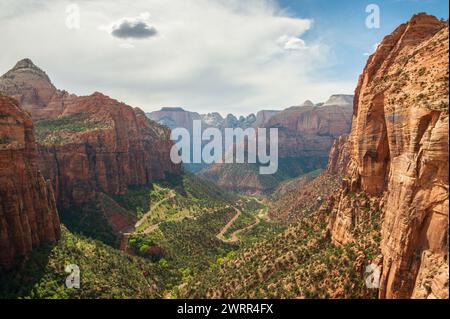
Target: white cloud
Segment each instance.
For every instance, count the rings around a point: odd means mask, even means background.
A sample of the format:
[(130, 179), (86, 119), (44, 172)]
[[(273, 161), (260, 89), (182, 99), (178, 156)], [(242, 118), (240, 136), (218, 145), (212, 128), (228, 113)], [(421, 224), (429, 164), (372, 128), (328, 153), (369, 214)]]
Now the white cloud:
[(297, 51), (305, 49), (307, 49), (307, 47), (304, 40), (300, 39), (301, 38), (294, 37), (282, 36), (279, 40), (279, 42), (285, 50), (293, 51)]
[[(301, 19), (281, 10), (273, 0), (169, 0), (135, 0), (132, 5), (126, 0), (108, 1), (104, 0), (78, 1), (81, 16), (80, 29), (75, 30), (65, 28), (64, 22), (66, 18), (65, 6), (72, 1), (44, 0), (42, 4), (28, 11), (18, 9), (20, 5), (14, 0), (1, 0), (0, 11), (8, 12), (8, 17), (0, 20), (0, 42), (9, 44), (0, 57), (0, 73), (5, 72), (23, 57), (29, 57), (47, 72), (57, 86), (77, 94), (89, 94), (97, 90), (150, 112), (162, 106), (181, 106), (201, 112), (218, 111), (222, 113), (235, 112), (239, 114), (246, 114), (264, 108), (283, 108), (310, 99), (317, 101), (325, 100), (331, 93), (346, 93), (353, 91), (353, 83), (345, 83), (318, 78), (319, 71), (329, 66), (330, 47), (318, 40), (309, 39), (307, 44), (301, 39), (312, 26), (312, 19)], [(157, 30), (159, 35), (148, 40), (118, 39), (103, 31), (126, 18), (143, 21)]]

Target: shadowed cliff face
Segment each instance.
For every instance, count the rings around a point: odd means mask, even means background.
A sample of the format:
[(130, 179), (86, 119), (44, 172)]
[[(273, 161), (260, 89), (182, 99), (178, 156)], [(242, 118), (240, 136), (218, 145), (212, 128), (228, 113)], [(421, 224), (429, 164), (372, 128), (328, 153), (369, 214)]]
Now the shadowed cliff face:
[(7, 265), (12, 264), (17, 256), (26, 254), (41, 243), (46, 242), (55, 243), (60, 237), (60, 225), (51, 184), (45, 181), (38, 169), (37, 160), (37, 151), (33, 129), (33, 124), (29, 115), (21, 109), (16, 101), (10, 98), (0, 95), (0, 264)]
[(374, 55), (370, 57), (356, 91), (352, 132), (345, 148), (350, 149), (350, 162), (342, 196), (338, 204), (335, 218), (331, 223), (332, 237), (337, 244), (351, 240), (348, 235), (358, 210), (345, 203), (350, 201), (347, 193), (362, 192), (381, 198), (380, 207), (384, 215), (381, 247), (383, 256), (380, 298), (448, 298), (448, 101), (448, 26), (431, 16), (420, 14), (413, 17), (407, 24), (403, 24), (383, 40)]

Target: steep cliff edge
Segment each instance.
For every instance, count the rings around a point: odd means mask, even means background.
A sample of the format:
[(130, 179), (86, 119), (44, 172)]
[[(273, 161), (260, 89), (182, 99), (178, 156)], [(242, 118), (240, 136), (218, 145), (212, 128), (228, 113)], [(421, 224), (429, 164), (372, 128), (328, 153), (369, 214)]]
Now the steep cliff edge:
[[(149, 185), (151, 180), (165, 178), (167, 174), (181, 172), (181, 166), (173, 164), (170, 158), (171, 143), (169, 129), (148, 119), (144, 112), (97, 92), (89, 96), (77, 96), (55, 89), (46, 73), (32, 63), (28, 58), (17, 63), (15, 67), (0, 78), (0, 91), (24, 102), (24, 108), (32, 113), (35, 124), (35, 129), (39, 155), (38, 164), (43, 176), (51, 181), (63, 222), (72, 230), (92, 233), (95, 224), (107, 228), (107, 232), (122, 232), (137, 221), (133, 213), (127, 214), (125, 210), (118, 210), (112, 197), (127, 194), (129, 187), (141, 187)], [(71, 222), (78, 223), (82, 221), (86, 224), (79, 229), (71, 227)], [(97, 228), (96, 233), (102, 232)]]
[(448, 92), (449, 67), (448, 60), (448, 25), (427, 14), (418, 14), (407, 23), (400, 26), (380, 44), (375, 54), (370, 57), (357, 87), (354, 106), (353, 125), (348, 144), (342, 144), (349, 148), (350, 158), (341, 196), (335, 207), (334, 216), (329, 224), (334, 243), (342, 244), (351, 240), (350, 232), (363, 208), (350, 203), (354, 193), (365, 193), (376, 201), (380, 199), (379, 207), (382, 211), (383, 220), (381, 248), (383, 257), (380, 298), (448, 298)]
[(146, 185), (153, 179), (164, 179), (166, 172), (176, 172), (179, 168), (170, 161), (170, 153), (171, 143), (168, 129), (149, 121), (141, 110), (133, 108), (110, 98), (100, 93), (95, 93), (90, 96), (77, 98), (77, 102), (68, 106), (59, 118), (51, 120), (36, 121), (36, 128), (40, 156), (39, 161), (44, 175), (52, 180), (58, 201), (66, 207), (70, 204), (81, 204), (93, 199), (97, 192), (120, 195), (126, 193), (129, 186)]
[(51, 185), (45, 181), (38, 169), (37, 160), (37, 151), (33, 129), (33, 124), (29, 115), (21, 109), (16, 100), (0, 95), (0, 265), (11, 265), (17, 256), (26, 254), (43, 242), (56, 242), (60, 237), (60, 227), (58, 215)]

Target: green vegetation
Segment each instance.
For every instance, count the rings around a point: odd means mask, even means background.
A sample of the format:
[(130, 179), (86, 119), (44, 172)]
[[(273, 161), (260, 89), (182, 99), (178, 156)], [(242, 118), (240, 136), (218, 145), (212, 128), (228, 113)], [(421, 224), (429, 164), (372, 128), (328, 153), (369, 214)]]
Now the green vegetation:
[(311, 158), (307, 157), (297, 158), (279, 158), (278, 171), (272, 175), (261, 175), (259, 172), (260, 164), (224, 164), (213, 166), (202, 171), (199, 175), (215, 182), (223, 187), (237, 191), (253, 190), (257, 189), (269, 194), (275, 190), (282, 182), (292, 179), (315, 170), (325, 168), (328, 161), (328, 157)]
[[(211, 213), (206, 213), (197, 218), (190, 218), (179, 221), (170, 221), (161, 223), (158, 229), (149, 234), (136, 234), (130, 237), (129, 244), (137, 253), (149, 256), (154, 259), (158, 260), (163, 257), (178, 268), (183, 267), (188, 267), (192, 269), (201, 269), (209, 266), (210, 258), (215, 259), (215, 256), (219, 256), (231, 249), (233, 247), (225, 244), (216, 238), (216, 236), (229, 220), (234, 216), (235, 212), (233, 208), (225, 208)], [(165, 252), (160, 258), (155, 258), (149, 249), (159, 247)]]
[(62, 117), (57, 119), (36, 121), (34, 126), (35, 130), (35, 134), (37, 142), (43, 145), (59, 145), (69, 143), (73, 141), (77, 133), (84, 132), (90, 130), (106, 129), (111, 127), (110, 123), (92, 119), (89, 114), (85, 113), (76, 114)]
[[(43, 245), (34, 251), (28, 258), (19, 260), (16, 266), (10, 270), (0, 269), (0, 298), (84, 298), (163, 298), (164, 284), (169, 282), (177, 276), (169, 269), (160, 264), (154, 264), (144, 259), (123, 253), (99, 242), (76, 235), (63, 228), (62, 238), (56, 246)], [(81, 289), (69, 289), (65, 287), (65, 279), (69, 274), (65, 272), (65, 267), (71, 264), (76, 264), (80, 269)]]
[(119, 243), (119, 236), (115, 233), (100, 204), (99, 199), (86, 204), (73, 206), (66, 208), (59, 208), (61, 223), (65, 225), (72, 232), (101, 241), (106, 244), (117, 248)]
[(252, 225), (256, 223), (256, 219), (253, 213), (243, 212), (242, 213), (239, 217), (225, 233), (224, 236), (226, 239), (230, 239), (232, 234), (237, 231), (241, 229), (243, 229)]
[[(360, 210), (358, 220), (352, 232), (354, 240), (341, 246), (334, 245), (327, 234), (328, 218), (329, 211), (321, 211), (303, 218), (286, 228), (283, 232), (277, 231), (269, 233), (266, 237), (244, 247), (229, 258), (221, 260), (220, 267), (216, 266), (189, 281), (188, 285), (180, 288), (179, 296), (194, 298), (292, 298), (376, 298), (377, 291), (367, 289), (365, 285), (365, 267), (379, 256), (380, 215), (379, 211), (366, 207), (367, 199), (361, 193), (354, 197)], [(249, 232), (258, 231), (256, 227)]]
[(149, 188), (131, 189), (127, 194), (113, 197), (115, 201), (128, 210), (133, 211), (139, 220), (137, 227), (137, 232), (144, 232), (150, 227), (166, 221), (179, 221), (186, 218), (192, 218), (200, 216), (205, 213), (221, 208), (235, 201), (237, 197), (226, 192), (219, 188), (210, 181), (206, 181), (190, 173), (184, 173), (180, 175), (170, 175), (166, 181), (156, 181)]
[(206, 213), (197, 218), (187, 218), (180, 221), (169, 221), (163, 222), (154, 230), (148, 234), (135, 234), (130, 237), (128, 243), (130, 248), (133, 253), (146, 258), (176, 273), (171, 283), (168, 284), (166, 288), (173, 296), (177, 295), (177, 288), (180, 284), (185, 283), (192, 279), (194, 275), (197, 275), (209, 268), (217, 259), (228, 254), (236, 248), (236, 246), (226, 244), (215, 237), (229, 220), (234, 216), (235, 212), (233, 208), (225, 208), (210, 213)]

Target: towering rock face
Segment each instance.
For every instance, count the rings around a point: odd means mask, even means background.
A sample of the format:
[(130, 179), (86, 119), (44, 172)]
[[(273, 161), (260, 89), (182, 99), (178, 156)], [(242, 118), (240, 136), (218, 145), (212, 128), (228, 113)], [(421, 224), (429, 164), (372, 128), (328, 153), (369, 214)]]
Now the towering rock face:
[(348, 134), (351, 128), (352, 112), (352, 104), (350, 103), (336, 105), (332, 103), (334, 99), (330, 99), (325, 105), (320, 107), (308, 105), (289, 108), (273, 116), (264, 127), (279, 129), (279, 149), (280, 157), (321, 157), (327, 159), (330, 150), (335, 139), (344, 134)]
[(349, 143), (350, 155), (347, 178), (344, 182), (344, 192), (338, 205), (335, 218), (331, 224), (332, 237), (337, 243), (349, 240), (348, 234), (353, 226), (352, 221), (358, 216), (358, 209), (345, 204), (350, 200), (346, 192), (364, 192), (370, 196), (381, 198), (380, 208), (384, 217), (383, 222), (381, 248), (383, 256), (380, 298), (448, 298), (448, 137), (448, 78), (449, 74), (448, 53), (448, 25), (427, 14), (419, 14), (399, 27), (382, 41), (375, 54), (371, 56), (357, 86), (354, 110), (353, 125)]
[[(181, 170), (181, 166), (173, 164), (170, 158), (171, 143), (169, 129), (149, 120), (141, 110), (133, 108), (99, 93), (95, 93), (90, 96), (79, 97), (56, 90), (44, 72), (27, 60), (22, 60), (0, 79), (0, 91), (5, 94), (14, 96), (19, 100), (24, 101), (26, 109), (30, 111), (35, 119), (35, 126), (39, 155), (38, 163), (44, 177), (51, 181), (57, 201), (61, 208), (93, 202), (98, 202), (100, 193), (115, 195), (124, 195), (130, 186), (147, 186), (152, 179), (164, 179), (167, 173), (176, 173)], [(122, 225), (123, 221), (117, 223)]]
[(10, 265), (18, 255), (24, 255), (43, 242), (56, 242), (60, 237), (60, 225), (51, 184), (45, 181), (38, 169), (37, 160), (37, 151), (31, 118), (25, 111), (21, 109), (16, 100), (0, 95), (0, 265)]
[(52, 181), (58, 201), (66, 207), (72, 204), (81, 204), (94, 199), (98, 191), (110, 194), (125, 194), (131, 185), (148, 185), (152, 179), (163, 179), (166, 172), (175, 172), (180, 169), (170, 161), (171, 142), (168, 129), (149, 121), (141, 110), (133, 108), (99, 93), (95, 93), (90, 96), (77, 98), (76, 103), (69, 105), (59, 119), (40, 121), (36, 123), (39, 144), (40, 166), (44, 175)]
[(333, 175), (341, 175), (345, 174), (350, 160), (349, 148), (348, 135), (342, 135), (335, 141), (332, 147), (329, 155), (329, 159), (327, 167), (327, 173)]

